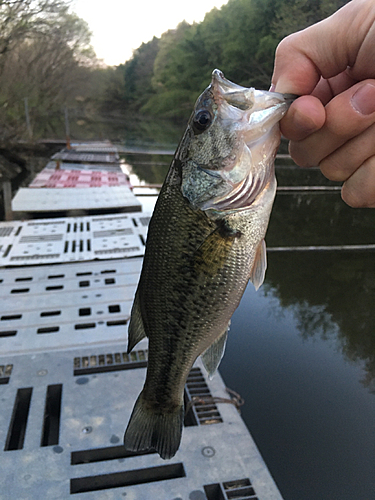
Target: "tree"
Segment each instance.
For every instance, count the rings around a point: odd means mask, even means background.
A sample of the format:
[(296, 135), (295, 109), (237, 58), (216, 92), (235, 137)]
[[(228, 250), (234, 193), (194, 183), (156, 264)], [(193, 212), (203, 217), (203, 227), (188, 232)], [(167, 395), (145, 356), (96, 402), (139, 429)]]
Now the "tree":
[(281, 2), (279, 3), (274, 22), (272, 24), (272, 31), (278, 37), (283, 38), (291, 33), (301, 30), (312, 24), (318, 22), (331, 14), (346, 4), (350, 0), (290, 0), (287, 2)]
[(40, 133), (43, 133), (43, 126), (52, 126), (57, 112), (60, 116), (63, 107), (74, 101), (84, 84), (91, 67), (95, 62), (95, 55), (90, 45), (90, 34), (87, 24), (77, 16), (69, 12), (68, 4), (58, 0), (22, 0), (16, 1), (6, 0), (0, 3), (0, 20), (4, 22), (5, 29), (0, 32), (0, 122), (4, 125), (0, 126), (0, 138), (4, 140), (22, 134), (24, 127), (24, 98), (28, 98), (29, 106), (33, 122), (41, 128)]
[(152, 83), (151, 82), (154, 72), (154, 62), (159, 50), (159, 39), (155, 37), (150, 41), (142, 44), (139, 48), (134, 51), (133, 56), (123, 67), (125, 89), (124, 87), (124, 96), (125, 102), (129, 109), (139, 108), (148, 100), (153, 93)]

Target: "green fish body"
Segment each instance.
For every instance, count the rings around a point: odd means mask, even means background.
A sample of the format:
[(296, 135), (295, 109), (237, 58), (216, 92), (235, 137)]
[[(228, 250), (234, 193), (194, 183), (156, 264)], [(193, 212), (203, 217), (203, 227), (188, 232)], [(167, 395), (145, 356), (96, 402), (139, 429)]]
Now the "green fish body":
[(243, 88), (226, 80), (220, 71), (215, 70), (209, 87), (199, 97), (158, 198), (150, 224), (143, 266), (132, 310), (129, 328), (128, 353), (146, 335), (149, 341), (149, 354), (146, 381), (134, 407), (124, 438), (125, 448), (137, 451), (153, 448), (165, 459), (174, 456), (180, 444), (184, 415), (184, 384), (194, 362), (200, 354), (210, 377), (215, 372), (223, 355), (230, 319), (240, 301), (249, 279), (258, 288), (263, 281), (266, 267), (266, 252), (264, 239), (276, 189), (274, 170), (274, 159), (280, 140), (278, 122), (285, 113), (290, 101), (280, 94)]

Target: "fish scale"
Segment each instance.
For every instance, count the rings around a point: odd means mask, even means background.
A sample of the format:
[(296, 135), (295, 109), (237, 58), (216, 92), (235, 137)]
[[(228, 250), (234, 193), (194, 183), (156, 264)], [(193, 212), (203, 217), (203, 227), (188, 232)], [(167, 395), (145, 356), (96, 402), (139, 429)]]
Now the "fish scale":
[[(266, 265), (264, 239), (276, 189), (273, 161), (280, 136), (278, 121), (287, 110), (288, 103), (281, 94), (246, 89), (226, 80), (220, 71), (215, 70), (210, 85), (199, 98), (159, 195), (149, 227), (144, 261), (129, 325), (129, 351), (146, 335), (149, 339), (149, 357), (145, 385), (135, 404), (124, 438), (125, 448), (136, 452), (154, 447), (163, 459), (172, 458), (180, 445), (184, 413), (183, 392), (186, 379), (196, 358), (200, 355), (210, 376), (214, 373), (223, 355), (230, 319), (240, 301), (249, 279), (258, 287), (263, 280)], [(239, 200), (233, 195), (243, 183)], [(261, 182), (251, 182), (252, 178), (261, 179)]]

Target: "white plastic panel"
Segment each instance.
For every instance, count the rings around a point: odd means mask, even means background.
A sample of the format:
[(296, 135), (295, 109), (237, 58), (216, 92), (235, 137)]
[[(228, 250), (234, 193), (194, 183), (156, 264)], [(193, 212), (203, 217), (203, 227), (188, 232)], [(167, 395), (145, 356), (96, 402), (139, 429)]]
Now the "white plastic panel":
[(26, 221), (0, 222), (0, 266), (13, 266), (94, 260), (101, 259), (125, 258), (143, 256), (148, 225), (151, 214), (135, 212), (137, 213), (46, 219), (37, 219)]
[[(0, 396), (3, 402), (0, 413), (1, 500), (28, 499), (57, 499), (118, 500), (125, 497), (134, 500), (227, 500), (231, 498), (258, 500), (283, 500), (280, 495), (252, 439), (234, 406), (229, 404), (217, 404), (224, 423), (184, 427), (180, 448), (175, 457), (165, 462), (156, 453), (140, 454), (127, 453), (122, 446), (123, 435), (135, 400), (142, 387), (145, 375), (145, 368), (118, 370), (75, 376), (73, 367), (75, 357), (106, 356), (121, 355), (125, 349), (124, 342), (107, 346), (87, 347), (26, 355), (0, 357), (0, 364), (13, 367), (8, 383), (0, 386)], [(250, 485), (242, 494), (219, 496), (221, 483), (230, 484), (238, 481)], [(213, 397), (228, 399), (221, 377), (217, 373), (212, 380), (206, 382)], [(215, 496), (208, 494), (211, 489), (217, 492)], [(196, 365), (205, 373), (199, 360)]]
[(12, 210), (17, 214), (47, 213), (68, 212), (73, 214), (78, 211), (89, 213), (101, 209), (103, 212), (108, 211), (133, 211), (141, 210), (141, 204), (128, 187), (124, 186), (113, 186), (115, 187), (81, 188), (70, 189), (58, 188), (45, 188), (42, 192), (36, 189), (30, 188), (20, 188), (12, 201)]
[(52, 156), (52, 160), (57, 160), (77, 162), (92, 163), (109, 163), (118, 162), (119, 157), (117, 153), (109, 153), (97, 152), (93, 153), (85, 151), (77, 152), (73, 150), (65, 150), (59, 152)]
[(127, 342), (127, 327), (132, 303), (142, 264), (142, 258), (126, 260), (118, 260), (47, 266), (35, 266), (0, 270), (0, 299), (1, 303), (0, 324), (0, 353), (18, 353), (40, 351), (72, 346), (120, 341)]
[(47, 169), (51, 169), (55, 170), (58, 164), (58, 168), (62, 170), (83, 170), (117, 172), (121, 173), (122, 171), (119, 163), (77, 163), (71, 162), (67, 163), (60, 161), (59, 162), (55, 161), (49, 161), (46, 166)]

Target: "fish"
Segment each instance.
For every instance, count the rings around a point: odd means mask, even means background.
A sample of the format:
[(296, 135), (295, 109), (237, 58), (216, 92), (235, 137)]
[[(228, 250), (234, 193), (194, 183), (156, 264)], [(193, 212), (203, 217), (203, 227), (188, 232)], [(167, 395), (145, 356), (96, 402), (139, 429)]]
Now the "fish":
[(149, 225), (143, 265), (132, 308), (128, 332), (128, 354), (142, 338), (148, 337), (149, 348), (147, 372), (144, 386), (135, 403), (124, 437), (125, 449), (137, 452), (153, 449), (164, 459), (173, 458), (180, 446), (184, 416), (184, 388), (187, 376), (199, 355), (211, 379), (223, 356), (231, 317), (239, 303), (249, 280), (257, 290), (264, 280), (266, 268), (266, 248), (264, 240), (276, 190), (274, 160), (280, 141), (279, 121), (285, 114), (292, 100), (288, 95), (242, 87), (226, 79), (221, 71), (217, 69), (212, 72), (212, 82), (198, 98), (159, 195)]

